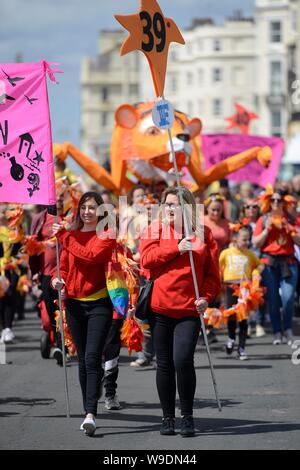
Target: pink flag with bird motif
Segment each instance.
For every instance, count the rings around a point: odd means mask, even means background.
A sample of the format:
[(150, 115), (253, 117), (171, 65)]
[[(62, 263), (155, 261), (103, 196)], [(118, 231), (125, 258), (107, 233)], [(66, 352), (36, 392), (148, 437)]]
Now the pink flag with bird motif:
[(7, 202), (52, 205), (56, 204), (54, 165), (52, 150), (52, 139), (46, 75), (53, 81), (57, 83), (54, 74), (61, 71), (51, 69), (50, 65), (45, 60), (37, 63), (0, 64), (0, 202)]

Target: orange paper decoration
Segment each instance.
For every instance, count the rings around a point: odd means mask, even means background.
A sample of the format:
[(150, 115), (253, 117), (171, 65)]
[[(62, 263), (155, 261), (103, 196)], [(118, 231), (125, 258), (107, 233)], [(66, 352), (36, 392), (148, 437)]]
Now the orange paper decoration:
[(247, 135), (249, 134), (249, 127), (252, 120), (258, 118), (257, 114), (254, 113), (249, 111), (244, 107), (237, 103), (235, 104), (236, 110), (236, 114), (230, 117), (226, 118), (226, 119), (229, 123), (228, 127), (226, 129), (238, 128), (240, 129), (242, 134)]
[(169, 18), (165, 18), (156, 0), (141, 0), (140, 10), (137, 14), (127, 15), (115, 15), (115, 17), (122, 26), (129, 31), (129, 35), (124, 42), (121, 48), (121, 56), (138, 49), (146, 55), (151, 71), (157, 97), (163, 96), (167, 64), (169, 46), (171, 42), (176, 42), (182, 44), (186, 44), (177, 26), (173, 20)]

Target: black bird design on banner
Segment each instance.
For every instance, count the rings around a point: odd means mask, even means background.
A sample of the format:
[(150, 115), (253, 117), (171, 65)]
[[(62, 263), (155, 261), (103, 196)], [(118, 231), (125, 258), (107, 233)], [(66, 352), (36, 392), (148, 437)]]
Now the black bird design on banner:
[(15, 100), (15, 98), (8, 95), (4, 93), (5, 94), (1, 94), (0, 97), (0, 104), (5, 104), (5, 100)]
[(16, 83), (14, 83), (25, 79), (25, 77), (10, 77), (2, 68), (2, 72), (6, 75), (7, 79), (12, 86), (15, 87), (16, 85)]
[(38, 98), (30, 98), (26, 95), (24, 95), (29, 103), (32, 105), (34, 101), (38, 100)]

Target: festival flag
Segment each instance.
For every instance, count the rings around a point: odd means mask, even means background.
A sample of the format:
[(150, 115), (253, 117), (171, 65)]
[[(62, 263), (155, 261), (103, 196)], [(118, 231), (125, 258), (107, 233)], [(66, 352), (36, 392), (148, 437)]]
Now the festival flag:
[(210, 134), (201, 136), (202, 142), (202, 148), (204, 156), (206, 169), (226, 159), (232, 155), (240, 153), (254, 147), (262, 147), (269, 146), (272, 151), (272, 159), (268, 168), (264, 168), (257, 160), (253, 160), (242, 168), (226, 176), (227, 179), (238, 182), (247, 181), (265, 188), (267, 184), (275, 184), (284, 148), (284, 142), (281, 138), (275, 137), (270, 137), (252, 136), (237, 134)]
[(0, 197), (0, 202), (7, 202), (52, 205), (56, 205), (54, 166), (52, 151), (52, 140), (46, 73), (53, 82), (57, 83), (54, 74), (61, 70), (51, 70), (50, 64), (44, 61), (37, 63), (0, 64)]

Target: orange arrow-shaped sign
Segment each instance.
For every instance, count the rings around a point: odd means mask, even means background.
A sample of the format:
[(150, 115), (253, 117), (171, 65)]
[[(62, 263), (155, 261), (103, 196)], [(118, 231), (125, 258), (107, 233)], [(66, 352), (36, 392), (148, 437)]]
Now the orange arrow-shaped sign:
[(165, 18), (156, 0), (141, 0), (140, 11), (136, 14), (121, 16), (123, 15), (115, 15), (115, 17), (124, 28), (129, 31), (129, 35), (124, 42), (121, 48), (121, 56), (136, 50), (142, 51), (146, 56), (150, 66), (156, 94), (158, 97), (163, 96), (167, 64), (169, 46), (171, 42), (176, 42), (182, 44), (186, 44), (177, 26), (173, 20), (169, 18)]

